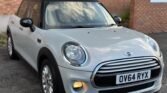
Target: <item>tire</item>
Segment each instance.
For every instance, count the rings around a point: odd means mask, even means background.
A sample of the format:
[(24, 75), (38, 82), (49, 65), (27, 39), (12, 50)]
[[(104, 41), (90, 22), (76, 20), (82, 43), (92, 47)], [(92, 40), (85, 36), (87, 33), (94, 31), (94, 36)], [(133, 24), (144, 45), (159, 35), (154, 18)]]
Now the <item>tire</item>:
[[(52, 63), (52, 62), (46, 59), (44, 60), (43, 61), (41, 66), (40, 75), (40, 79), (41, 83), (42, 93), (65, 93), (63, 85), (60, 74), (59, 75), (58, 67), (50, 63)], [(50, 86), (50, 90), (49, 89), (48, 86), (49, 88)], [(50, 91), (51, 91), (52, 92), (47, 92)], [(44, 89), (47, 88), (48, 88), (48, 89)], [(48, 75), (47, 73), (48, 71)]]
[(14, 48), (13, 40), (11, 34), (8, 34), (7, 41), (7, 48), (8, 54), (11, 59), (18, 59), (18, 57)]

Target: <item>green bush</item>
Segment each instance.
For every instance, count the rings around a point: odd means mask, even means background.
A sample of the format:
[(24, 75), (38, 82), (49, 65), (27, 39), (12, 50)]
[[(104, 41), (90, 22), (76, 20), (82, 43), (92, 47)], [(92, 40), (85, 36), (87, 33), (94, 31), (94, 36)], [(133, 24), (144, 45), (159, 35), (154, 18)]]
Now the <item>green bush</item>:
[(0, 33), (0, 47), (4, 47), (6, 45), (7, 41), (6, 42), (7, 38), (6, 40), (7, 37), (5, 33)]
[(122, 25), (126, 27), (129, 27), (130, 14), (130, 12), (128, 11), (126, 12), (121, 15), (122, 21)]
[(127, 12), (123, 13), (121, 17), (123, 22), (128, 21), (130, 18), (130, 14), (127, 10)]

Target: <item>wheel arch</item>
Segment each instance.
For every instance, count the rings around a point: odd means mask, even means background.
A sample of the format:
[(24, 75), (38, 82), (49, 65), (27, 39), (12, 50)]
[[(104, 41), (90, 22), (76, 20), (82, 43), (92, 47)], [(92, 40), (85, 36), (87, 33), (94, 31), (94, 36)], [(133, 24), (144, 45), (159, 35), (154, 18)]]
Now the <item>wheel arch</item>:
[(55, 66), (57, 66), (56, 60), (52, 53), (48, 48), (44, 47), (40, 49), (37, 59), (37, 66), (38, 72), (39, 72), (41, 68), (40, 67), (42, 63), (42, 61), (46, 59), (50, 60), (54, 60), (54, 62), (52, 64)]
[(11, 31), (8, 25), (7, 27), (6, 35), (7, 33), (7, 35), (11, 34)]
[[(55, 67), (55, 71), (57, 72), (60, 77), (58, 77), (58, 80), (60, 80), (59, 83), (60, 81), (62, 82), (58, 85), (63, 89), (59, 91), (61, 92), (59, 93), (66, 93), (65, 90), (62, 78), (60, 71), (58, 67), (57, 62), (54, 56), (50, 50), (48, 48), (44, 47), (40, 49), (38, 57), (38, 63), (37, 64), (38, 68), (38, 72), (40, 72), (42, 63), (42, 60), (48, 59), (51, 64), (51, 65)], [(40, 74), (39, 75), (40, 77)]]

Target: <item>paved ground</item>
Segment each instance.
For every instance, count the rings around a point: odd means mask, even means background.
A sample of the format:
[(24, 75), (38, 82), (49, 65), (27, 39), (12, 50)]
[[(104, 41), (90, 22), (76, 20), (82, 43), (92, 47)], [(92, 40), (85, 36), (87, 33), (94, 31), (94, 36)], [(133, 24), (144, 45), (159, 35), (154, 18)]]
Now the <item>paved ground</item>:
[[(0, 48), (0, 93), (41, 93), (40, 90), (39, 82), (37, 74), (26, 62), (22, 61), (14, 61), (9, 59), (5, 48)], [(167, 63), (166, 65), (167, 59), (167, 33), (162, 33), (158, 34), (152, 34), (151, 36), (156, 39), (159, 43), (162, 51), (163, 51), (165, 62), (165, 68), (167, 68)], [(165, 69), (163, 81), (163, 86), (160, 93), (167, 93), (167, 69)]]
[(40, 86), (37, 73), (25, 62), (23, 61), (14, 61), (9, 59), (7, 54), (6, 49), (2, 48), (0, 48), (0, 93), (41, 93), (40, 90)]
[(159, 44), (164, 57), (165, 69), (163, 79), (162, 83), (163, 81), (163, 85), (160, 93), (167, 93), (167, 62), (166, 64), (167, 60), (167, 33), (159, 33), (155, 34), (151, 34), (150, 36), (152, 36)]

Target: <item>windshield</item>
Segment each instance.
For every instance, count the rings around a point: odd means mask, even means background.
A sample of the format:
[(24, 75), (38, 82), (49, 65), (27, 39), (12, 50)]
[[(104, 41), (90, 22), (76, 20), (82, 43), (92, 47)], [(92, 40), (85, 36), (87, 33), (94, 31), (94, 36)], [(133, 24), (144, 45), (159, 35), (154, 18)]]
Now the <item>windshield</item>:
[(81, 27), (95, 27), (104, 26), (108, 26), (116, 24), (109, 13), (106, 10), (102, 5), (97, 2), (72, 2), (68, 1), (70, 2), (53, 2), (47, 5), (45, 17), (45, 28), (51, 29), (58, 28)]

